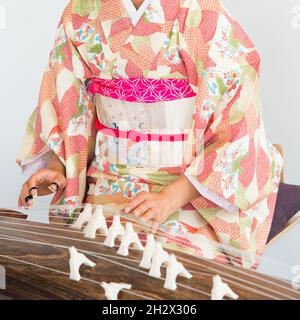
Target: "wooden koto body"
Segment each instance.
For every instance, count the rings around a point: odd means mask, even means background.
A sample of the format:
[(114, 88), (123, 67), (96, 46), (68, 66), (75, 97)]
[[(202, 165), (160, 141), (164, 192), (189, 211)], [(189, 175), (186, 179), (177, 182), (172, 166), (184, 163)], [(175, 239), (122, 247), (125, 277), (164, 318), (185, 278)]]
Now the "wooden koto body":
[[(163, 288), (166, 270), (162, 267), (162, 279), (156, 279), (148, 276), (148, 270), (138, 267), (143, 253), (131, 249), (128, 258), (116, 255), (117, 248), (107, 248), (103, 244), (105, 238), (99, 235), (95, 240), (86, 239), (81, 231), (72, 230), (69, 226), (62, 223), (55, 223), (45, 224), (25, 221), (24, 215), (10, 212), (0, 212), (0, 264), (6, 268), (6, 290), (0, 290), (0, 294), (15, 299), (105, 299), (104, 291), (100, 286), (100, 282), (121, 282), (132, 284), (132, 290), (120, 292), (119, 299), (194, 299), (198, 300), (211, 298), (212, 276), (219, 274), (226, 283), (238, 294), (240, 299), (300, 299), (300, 292), (293, 290), (290, 284), (252, 271), (197, 258), (180, 252), (174, 252), (179, 260), (194, 277), (189, 280), (181, 277), (177, 278), (177, 291), (171, 291)], [(96, 268), (82, 266), (80, 270), (82, 278), (79, 282), (69, 280), (69, 253), (68, 248), (74, 246), (96, 264)]]

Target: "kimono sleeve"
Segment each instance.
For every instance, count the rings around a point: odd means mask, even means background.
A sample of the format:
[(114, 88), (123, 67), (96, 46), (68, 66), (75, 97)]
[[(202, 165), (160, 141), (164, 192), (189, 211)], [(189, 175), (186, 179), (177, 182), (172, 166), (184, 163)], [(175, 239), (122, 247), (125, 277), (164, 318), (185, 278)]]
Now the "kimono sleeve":
[(38, 170), (47, 166), (49, 155), (54, 152), (59, 158), (66, 168), (67, 188), (64, 196), (78, 200), (78, 195), (84, 196), (84, 181), (87, 165), (93, 154), (93, 140), (92, 123), (95, 112), (91, 97), (86, 88), (85, 81), (90, 75), (90, 70), (72, 40), (73, 29), (72, 22), (72, 1), (70, 1), (61, 18), (56, 31), (55, 42), (50, 54), (47, 66), (43, 77), (37, 106), (31, 115), (28, 122), (20, 152), (17, 158), (17, 162), (26, 174), (32, 174)]
[(238, 209), (247, 210), (278, 189), (282, 164), (282, 160), (280, 155), (272, 144), (267, 140), (262, 119), (260, 85), (260, 57), (249, 38), (237, 22), (230, 16), (228, 12), (221, 8), (218, 17), (214, 35), (209, 43), (209, 47), (204, 67), (199, 76), (199, 90), (197, 94), (197, 110), (194, 116), (195, 122), (196, 157), (186, 170), (185, 174), (202, 196), (228, 211), (232, 212)]

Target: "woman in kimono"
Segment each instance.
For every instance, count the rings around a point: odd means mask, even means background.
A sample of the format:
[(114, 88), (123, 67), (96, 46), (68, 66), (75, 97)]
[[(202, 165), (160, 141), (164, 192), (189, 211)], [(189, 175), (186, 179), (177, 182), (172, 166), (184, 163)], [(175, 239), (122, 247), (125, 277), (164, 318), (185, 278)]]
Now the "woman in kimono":
[[(260, 83), (259, 78), (260, 58), (251, 41), (240, 26), (217, 0), (84, 0), (69, 1), (58, 26), (54, 45), (42, 83), (38, 104), (29, 120), (18, 163), (30, 177), (23, 186), (18, 205), (27, 207), (32, 205), (32, 194), (44, 195), (50, 192), (56, 193), (51, 204), (79, 205), (83, 203), (124, 205), (125, 212), (153, 222), (153, 233), (161, 223), (168, 232), (185, 237), (190, 245), (185, 251), (212, 259), (218, 259), (227, 262), (237, 262), (246, 267), (256, 266), (265, 246), (273, 216), (283, 160), (272, 144), (266, 139), (261, 112)], [(223, 248), (233, 248), (230, 252)]]

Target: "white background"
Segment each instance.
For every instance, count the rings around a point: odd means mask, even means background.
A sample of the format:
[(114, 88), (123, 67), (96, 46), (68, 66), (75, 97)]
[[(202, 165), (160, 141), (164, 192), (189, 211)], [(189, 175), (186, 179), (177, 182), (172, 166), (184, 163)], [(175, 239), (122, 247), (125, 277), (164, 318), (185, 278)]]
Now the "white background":
[[(67, 0), (0, 0), (0, 46), (0, 93), (1, 113), (0, 136), (1, 151), (0, 164), (0, 207), (12, 207), (16, 205), (18, 193), (23, 180), (19, 169), (15, 163), (15, 158), (19, 148), (27, 120), (37, 102), (39, 88), (42, 76), (54, 38), (55, 29)], [(299, 138), (300, 106), (299, 74), (300, 68), (300, 29), (294, 28), (293, 23), (300, 21), (291, 10), (300, 4), (300, 0), (224, 0), (223, 2), (231, 13), (242, 25), (250, 35), (262, 57), (263, 111), (267, 134), (271, 142), (283, 144), (285, 152), (285, 173), (287, 183), (300, 184), (300, 168), (299, 164), (300, 154), (298, 136)], [(297, 230), (294, 230), (276, 244), (266, 251), (266, 255), (292, 264), (300, 264), (300, 255), (297, 250), (300, 240)], [(6, 22), (3, 26), (3, 11), (6, 11)], [(48, 198), (40, 203), (48, 203)]]

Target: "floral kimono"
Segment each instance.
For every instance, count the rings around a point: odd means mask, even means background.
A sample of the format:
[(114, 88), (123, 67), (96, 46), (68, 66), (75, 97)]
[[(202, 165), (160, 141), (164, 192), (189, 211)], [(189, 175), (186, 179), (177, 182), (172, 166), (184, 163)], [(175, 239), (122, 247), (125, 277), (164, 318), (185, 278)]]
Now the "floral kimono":
[[(58, 25), (55, 42), (42, 83), (38, 104), (29, 121), (18, 161), (25, 173), (30, 174), (47, 165), (49, 154), (54, 152), (66, 167), (67, 188), (55, 195), (52, 203), (78, 205), (82, 203), (107, 204), (124, 204), (142, 191), (157, 192), (184, 174), (199, 192), (199, 197), (173, 214), (165, 224), (168, 232), (185, 237), (190, 245), (183, 250), (211, 259), (222, 259), (227, 252), (226, 262), (237, 262), (246, 267), (256, 266), (265, 246), (272, 220), (282, 165), (282, 160), (275, 148), (266, 138), (262, 119), (259, 76), (260, 58), (251, 41), (239, 25), (217, 0), (145, 0), (138, 11), (130, 0), (73, 0), (68, 4)], [(234, 248), (229, 253), (225, 248)]]

